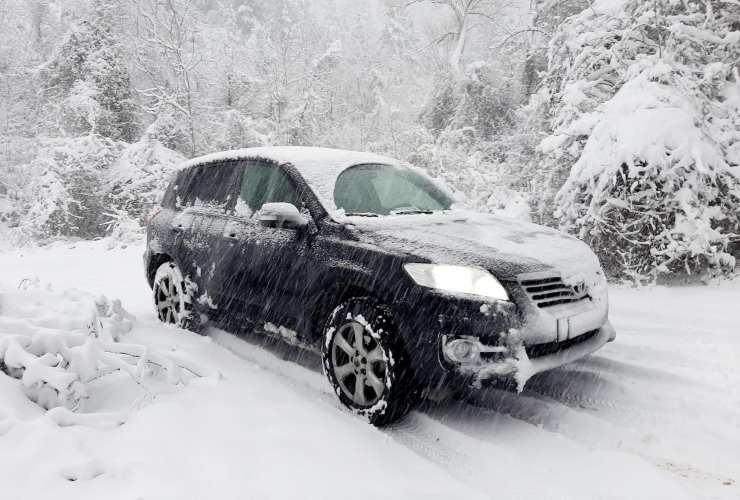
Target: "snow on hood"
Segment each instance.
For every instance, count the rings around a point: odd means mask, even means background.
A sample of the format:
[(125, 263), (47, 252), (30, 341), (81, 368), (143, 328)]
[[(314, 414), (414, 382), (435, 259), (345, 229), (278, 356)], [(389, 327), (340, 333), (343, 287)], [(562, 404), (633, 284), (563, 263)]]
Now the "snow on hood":
[(361, 239), (386, 249), (425, 259), (437, 263), (473, 265), (489, 269), (502, 279), (514, 280), (521, 273), (548, 271), (560, 272), (564, 278), (600, 270), (598, 259), (588, 245), (570, 235), (539, 225), (504, 218), (492, 215), (460, 210), (454, 210), (432, 214), (386, 216), (377, 218), (345, 217), (344, 222), (353, 226), (359, 233)]

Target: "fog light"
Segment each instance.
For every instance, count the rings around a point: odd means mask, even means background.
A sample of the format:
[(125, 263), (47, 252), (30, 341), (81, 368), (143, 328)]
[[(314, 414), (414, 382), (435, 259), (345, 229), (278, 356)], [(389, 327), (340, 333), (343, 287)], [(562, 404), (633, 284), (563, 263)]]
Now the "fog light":
[(453, 349), (453, 354), (456, 358), (460, 359), (464, 359), (469, 357), (472, 352), (472, 347), (469, 342), (464, 341), (458, 342), (454, 344)]
[(478, 343), (476, 341), (469, 339), (457, 338), (444, 343), (443, 352), (445, 356), (449, 361), (457, 363), (469, 363), (477, 361), (479, 357)]

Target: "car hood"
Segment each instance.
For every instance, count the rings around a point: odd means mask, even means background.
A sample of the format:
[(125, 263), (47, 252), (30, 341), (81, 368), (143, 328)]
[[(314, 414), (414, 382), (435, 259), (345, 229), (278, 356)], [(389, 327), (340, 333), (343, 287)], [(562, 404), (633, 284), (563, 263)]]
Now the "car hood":
[(539, 225), (492, 215), (466, 211), (458, 210), (431, 214), (399, 215), (374, 218), (347, 217), (343, 222), (354, 230), (359, 240), (379, 247), (386, 251), (403, 254), (408, 257), (438, 263), (479, 266), (488, 269), (501, 279), (514, 281), (519, 274), (548, 271), (555, 271), (566, 277), (599, 270), (601, 265), (590, 247), (578, 239), (561, 232)]

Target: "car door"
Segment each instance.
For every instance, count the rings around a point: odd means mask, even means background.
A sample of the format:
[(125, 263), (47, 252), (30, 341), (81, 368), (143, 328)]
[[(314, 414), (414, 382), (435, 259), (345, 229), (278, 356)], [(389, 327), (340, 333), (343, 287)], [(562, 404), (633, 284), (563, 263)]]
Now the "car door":
[(310, 220), (310, 215), (305, 207), (304, 190), (276, 164), (262, 160), (246, 160), (242, 162), (243, 170), (239, 195), (232, 214), (226, 220), (219, 251), (222, 257), (221, 266), (216, 266), (211, 283), (223, 303), (228, 304), (227, 308), (229, 319), (269, 322), (295, 331), (301, 327), (303, 300), (305, 291), (306, 267), (311, 248), (311, 229), (292, 227), (268, 227), (259, 221), (259, 209), (267, 202), (282, 202), (294, 204)]
[(194, 174), (193, 168), (179, 171), (168, 189), (162, 202), (164, 217), (170, 216), (166, 223), (157, 224), (157, 239), (162, 248), (163, 252), (172, 255), (184, 270), (188, 263), (187, 249), (184, 242), (193, 228), (193, 215), (186, 199)]
[(196, 295), (203, 310), (216, 307), (216, 303), (209, 293), (208, 272), (220, 258), (216, 251), (221, 240), (228, 213), (233, 209), (240, 182), (241, 170), (236, 162), (220, 162), (208, 163), (195, 167), (186, 201), (187, 207), (183, 212), (190, 220), (189, 227), (183, 236), (183, 242), (185, 261), (184, 268), (190, 280), (196, 284), (198, 289)]

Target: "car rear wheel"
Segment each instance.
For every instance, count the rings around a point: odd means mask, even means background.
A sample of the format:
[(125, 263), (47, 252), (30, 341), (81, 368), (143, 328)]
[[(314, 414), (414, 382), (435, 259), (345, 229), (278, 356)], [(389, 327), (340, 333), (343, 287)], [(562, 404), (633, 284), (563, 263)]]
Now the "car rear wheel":
[(415, 400), (411, 374), (403, 347), (389, 310), (370, 298), (357, 298), (348, 300), (334, 309), (325, 327), (322, 354), (324, 371), (340, 400), (348, 408), (377, 426), (387, 425), (403, 417), (411, 408)]
[(160, 265), (155, 274), (153, 289), (155, 306), (160, 321), (199, 333), (202, 328), (199, 314), (194, 311), (193, 305), (194, 301), (191, 290), (178, 266), (174, 262), (170, 261)]

